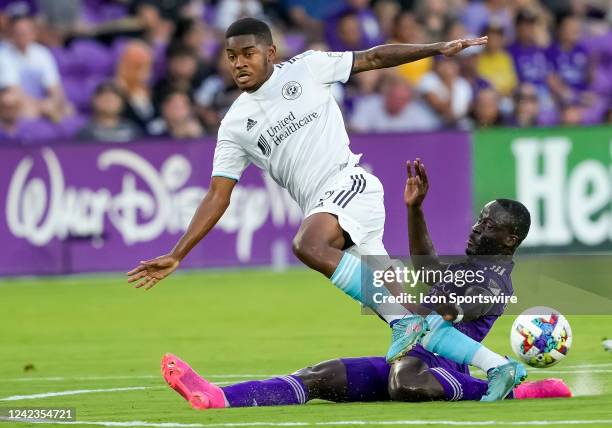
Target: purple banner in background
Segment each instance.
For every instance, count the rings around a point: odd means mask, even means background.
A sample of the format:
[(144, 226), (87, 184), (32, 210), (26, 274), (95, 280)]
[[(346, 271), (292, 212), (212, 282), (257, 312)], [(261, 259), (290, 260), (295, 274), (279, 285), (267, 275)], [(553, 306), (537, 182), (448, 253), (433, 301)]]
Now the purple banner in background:
[[(185, 229), (209, 183), (215, 141), (206, 140), (197, 142), (145, 141), (119, 145), (89, 144), (62, 144), (47, 146), (0, 148), (0, 202), (3, 215), (0, 224), (0, 275), (51, 274), (103, 271), (126, 271), (142, 260), (168, 252)], [(385, 190), (387, 214), (385, 244), (392, 255), (407, 255), (406, 213), (402, 196), (406, 177), (405, 160), (421, 157), (429, 171), (431, 188), (425, 207), (430, 230), (439, 253), (461, 253), (471, 224), (471, 171), (469, 135), (464, 133), (437, 133), (352, 136), (352, 151), (363, 154), (362, 163), (382, 180)], [(186, 267), (213, 267), (253, 265), (274, 265), (279, 267), (297, 262), (291, 253), (291, 241), (301, 221), (302, 213), (286, 192), (255, 167), (250, 166), (235, 189), (230, 206), (218, 225), (192, 252), (182, 264)]]

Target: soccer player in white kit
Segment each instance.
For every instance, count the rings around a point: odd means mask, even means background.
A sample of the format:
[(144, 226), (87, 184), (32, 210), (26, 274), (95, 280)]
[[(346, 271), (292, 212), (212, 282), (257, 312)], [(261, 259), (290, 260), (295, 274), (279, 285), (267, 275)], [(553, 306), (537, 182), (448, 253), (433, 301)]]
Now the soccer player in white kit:
[[(486, 37), (482, 38), (420, 45), (390, 44), (358, 52), (330, 52), (308, 51), (280, 64), (274, 64), (276, 52), (268, 25), (251, 17), (233, 22), (226, 32), (226, 54), (237, 86), (243, 91), (222, 120), (218, 135), (209, 190), (197, 210), (187, 230), (170, 253), (142, 263), (127, 274), (136, 287), (148, 289), (177, 269), (180, 262), (220, 219), (229, 204), (232, 191), (246, 167), (252, 163), (264, 170), (282, 187), (286, 189), (306, 215), (293, 243), (293, 252), (306, 265), (328, 277), (337, 288), (376, 311), (392, 328), (392, 344), (387, 355), (388, 362), (400, 359), (418, 340), (429, 350), (461, 363), (469, 363), (489, 372), (489, 399), (502, 399), (526, 374), (521, 366), (494, 353), (461, 333), (439, 315), (418, 305), (374, 305), (364, 297), (364, 290), (372, 284), (362, 284), (362, 269), (366, 269), (358, 255), (387, 256), (382, 240), (385, 217), (383, 188), (379, 180), (359, 166), (360, 155), (352, 154), (341, 112), (331, 93), (331, 85), (336, 82), (346, 82), (352, 74), (374, 69), (391, 67), (438, 54), (453, 55), (468, 47), (486, 44)], [(399, 289), (387, 284), (386, 294), (397, 294)], [(390, 264), (374, 268), (391, 268), (391, 259), (381, 257)]]

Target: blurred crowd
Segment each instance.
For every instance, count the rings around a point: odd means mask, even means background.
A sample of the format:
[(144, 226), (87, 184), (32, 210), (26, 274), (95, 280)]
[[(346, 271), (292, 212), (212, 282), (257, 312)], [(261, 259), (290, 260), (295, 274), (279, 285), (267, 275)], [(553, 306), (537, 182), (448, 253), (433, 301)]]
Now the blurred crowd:
[(245, 16), (259, 17), (271, 25), (281, 61), (309, 49), (336, 51), (363, 50), (382, 43), (427, 43), (486, 35), (490, 38), (487, 47), (471, 48), (454, 57), (434, 57), (386, 70), (376, 70), (352, 76), (347, 85), (334, 85), (333, 92), (343, 110), (349, 130), (356, 132), (394, 132), (476, 128), (502, 126), (523, 127), (612, 123), (612, 0), (216, 0), (0, 0), (0, 140), (31, 142), (70, 138), (122, 142), (145, 136), (188, 138), (215, 135), (221, 119), (239, 93), (231, 78), (225, 58), (223, 32), (232, 21)]

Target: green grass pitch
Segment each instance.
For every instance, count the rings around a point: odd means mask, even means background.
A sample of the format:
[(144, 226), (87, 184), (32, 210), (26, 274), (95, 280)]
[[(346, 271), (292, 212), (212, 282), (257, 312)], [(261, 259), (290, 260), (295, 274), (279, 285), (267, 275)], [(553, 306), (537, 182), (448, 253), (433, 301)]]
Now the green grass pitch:
[[(224, 384), (290, 372), (323, 360), (345, 356), (384, 355), (389, 339), (389, 329), (374, 316), (361, 315), (359, 307), (316, 273), (298, 268), (281, 274), (262, 270), (191, 272), (176, 275), (147, 292), (131, 288), (120, 275), (0, 280), (0, 339), (0, 407), (75, 407), (78, 421), (101, 426), (189, 426), (410, 426), (489, 426), (612, 426), (612, 354), (602, 351), (601, 338), (612, 335), (612, 316), (569, 316), (574, 335), (574, 344), (567, 358), (551, 370), (530, 370), (530, 378), (561, 377), (570, 385), (577, 397), (567, 400), (508, 401), (491, 404), (469, 402), (334, 404), (320, 401), (298, 406), (193, 411), (176, 393), (168, 388), (159, 374), (160, 357), (166, 352), (176, 353), (211, 380)], [(511, 354), (508, 338), (512, 315), (500, 319), (485, 343), (500, 353)], [(73, 395), (32, 398), (32, 395), (67, 391), (82, 391)], [(27, 423), (4, 422), (0, 426), (41, 426)]]

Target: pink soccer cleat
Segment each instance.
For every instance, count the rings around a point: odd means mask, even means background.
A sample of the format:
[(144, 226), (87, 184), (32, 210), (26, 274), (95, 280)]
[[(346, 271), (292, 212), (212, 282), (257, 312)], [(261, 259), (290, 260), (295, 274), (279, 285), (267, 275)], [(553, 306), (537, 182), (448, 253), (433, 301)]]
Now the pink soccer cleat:
[(224, 393), (221, 388), (207, 381), (200, 376), (184, 361), (172, 354), (165, 354), (162, 359), (161, 366), (162, 375), (169, 386), (179, 393), (182, 397), (186, 399), (194, 409), (202, 410), (212, 408), (222, 408), (227, 407)]
[(553, 398), (568, 398), (572, 397), (572, 393), (568, 386), (560, 379), (550, 378), (537, 381), (525, 382), (514, 388), (514, 398), (517, 399)]

